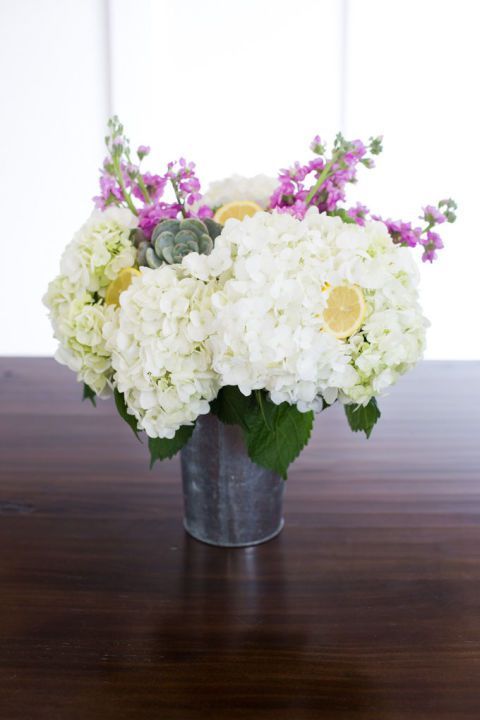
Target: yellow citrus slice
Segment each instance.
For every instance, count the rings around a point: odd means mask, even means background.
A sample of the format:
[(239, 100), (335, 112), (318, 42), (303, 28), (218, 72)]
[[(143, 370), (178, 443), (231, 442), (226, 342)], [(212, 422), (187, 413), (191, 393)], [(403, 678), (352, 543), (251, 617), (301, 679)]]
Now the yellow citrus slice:
[(326, 308), (323, 315), (324, 321), (324, 328), (338, 338), (343, 339), (353, 335), (360, 327), (364, 321), (365, 313), (365, 300), (361, 288), (355, 285), (335, 286), (329, 293)]
[(129, 287), (134, 277), (141, 275), (140, 271), (133, 267), (128, 267), (123, 269), (122, 269), (116, 279), (111, 282), (107, 288), (105, 299), (105, 303), (109, 305), (114, 305), (119, 308), (119, 300), (121, 293)]
[(252, 216), (259, 212), (263, 211), (263, 208), (253, 201), (233, 201), (222, 206), (217, 210), (214, 216), (215, 221), (223, 225), (228, 219), (233, 218), (240, 220), (242, 220), (247, 216)]

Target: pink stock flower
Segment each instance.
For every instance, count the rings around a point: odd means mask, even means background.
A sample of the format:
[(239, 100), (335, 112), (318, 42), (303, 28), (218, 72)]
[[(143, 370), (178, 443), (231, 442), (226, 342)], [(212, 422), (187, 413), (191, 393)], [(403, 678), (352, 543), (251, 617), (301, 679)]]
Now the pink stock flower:
[(141, 145), (137, 148), (137, 154), (140, 160), (141, 160), (150, 153), (151, 149), (150, 147), (151, 146)]
[[(167, 178), (164, 176), (156, 175), (146, 172), (141, 177), (149, 195), (151, 201), (154, 202), (162, 197), (167, 183)], [(142, 190), (138, 183), (133, 188), (133, 195), (137, 198), (145, 202), (145, 198)]]
[(390, 235), (394, 243), (414, 248), (420, 241), (422, 229), (418, 227), (412, 228), (411, 222), (395, 221), (388, 219), (385, 220), (378, 216), (372, 216), (372, 219), (381, 221), (385, 224)]
[[(371, 157), (366, 157), (367, 148), (361, 140), (347, 141), (339, 134), (335, 141), (332, 157), (329, 161), (324, 156), (326, 148), (317, 134), (309, 147), (319, 156), (303, 165), (297, 162), (289, 169), (280, 171), (279, 178), (279, 186), (272, 195), (270, 204), (271, 208), (282, 209), (297, 216), (302, 205), (296, 205), (298, 201), (317, 207), (320, 212), (331, 212), (337, 209), (339, 203), (345, 201), (345, 185), (356, 181), (357, 166), (360, 162), (368, 167), (373, 167), (373, 161)], [(379, 139), (372, 139), (369, 146), (372, 154), (377, 154), (381, 148)]]
[(420, 244), (424, 247), (424, 251), (422, 257), (422, 262), (432, 262), (437, 256), (436, 250), (444, 248), (443, 242), (439, 234), (432, 231), (428, 231), (425, 237), (420, 240)]
[(432, 226), (437, 224), (441, 224), (445, 222), (447, 218), (436, 206), (428, 205), (423, 208), (423, 214), (420, 219), (423, 219)]
[[(177, 161), (169, 162), (164, 176), (140, 171), (141, 160), (150, 153), (150, 146), (142, 145), (137, 147), (138, 164), (131, 161), (129, 142), (118, 119), (114, 117), (109, 122), (110, 135), (106, 139), (108, 154), (104, 161), (100, 179), (100, 194), (94, 198), (95, 206), (103, 210), (110, 205), (128, 206), (139, 218), (139, 226), (148, 238), (160, 220), (168, 218), (188, 217), (213, 218), (213, 210), (202, 202), (201, 184), (196, 174), (196, 165), (182, 157)], [(316, 156), (304, 164), (297, 161), (289, 168), (279, 170), (278, 185), (272, 194), (268, 209), (290, 214), (299, 219), (303, 219), (309, 207), (316, 207), (319, 211), (339, 216), (363, 226), (369, 215), (369, 209), (360, 203), (347, 209), (341, 206), (346, 200), (347, 184), (356, 182), (359, 163), (368, 168), (374, 167), (373, 157), (382, 151), (382, 136), (372, 137), (367, 145), (358, 139), (348, 142), (340, 132), (335, 139), (329, 158), (326, 154), (326, 147), (319, 135), (315, 135), (309, 147)], [(425, 228), (415, 227), (409, 222), (387, 219), (374, 215), (369, 217), (384, 223), (394, 243), (412, 248), (420, 245), (423, 249), (422, 260), (432, 262), (443, 245), (441, 238), (433, 229), (436, 225), (455, 222), (457, 205), (451, 198), (440, 200), (438, 206), (426, 205), (420, 217), (426, 224)], [(171, 183), (175, 197), (175, 202), (160, 201), (165, 192), (167, 183)]]
[(122, 202), (124, 198), (122, 191), (115, 178), (108, 174), (102, 173), (99, 180), (100, 190), (100, 195), (93, 198), (96, 209), (105, 210), (107, 206), (116, 202)]
[(154, 228), (163, 219), (176, 219), (181, 209), (179, 204), (159, 203), (146, 205), (139, 210), (139, 226), (148, 238), (150, 238)]
[(184, 214), (190, 217), (209, 217), (213, 215), (208, 207), (204, 205), (199, 207), (198, 206), (202, 199), (201, 184), (195, 173), (195, 163), (186, 161), (185, 158), (181, 158), (176, 162), (168, 162), (166, 177), (172, 182), (178, 201), (184, 208)]
[(357, 203), (357, 205), (347, 210), (347, 215), (354, 220), (357, 224), (361, 226), (365, 226), (365, 221), (369, 211), (367, 207), (361, 203)]
[(202, 205), (196, 210), (195, 214), (191, 214), (192, 217), (197, 217), (200, 219), (208, 218), (212, 218), (214, 214), (211, 208), (206, 205)]

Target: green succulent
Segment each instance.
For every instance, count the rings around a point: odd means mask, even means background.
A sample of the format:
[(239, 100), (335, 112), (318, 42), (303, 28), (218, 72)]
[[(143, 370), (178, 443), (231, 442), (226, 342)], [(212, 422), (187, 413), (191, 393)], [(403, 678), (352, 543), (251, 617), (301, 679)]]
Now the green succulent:
[(146, 236), (140, 228), (136, 228), (130, 232), (130, 239), (137, 251), (137, 262), (139, 266), (146, 266), (146, 249), (151, 245)]
[(157, 268), (164, 263), (170, 264), (181, 263), (183, 258), (191, 252), (196, 252), (200, 254), (210, 254), (213, 248), (215, 238), (221, 233), (222, 226), (208, 218), (204, 221), (194, 218), (181, 219), (183, 220), (164, 219), (154, 228), (150, 244), (142, 240), (138, 245), (137, 257), (139, 265), (147, 265), (152, 268)]

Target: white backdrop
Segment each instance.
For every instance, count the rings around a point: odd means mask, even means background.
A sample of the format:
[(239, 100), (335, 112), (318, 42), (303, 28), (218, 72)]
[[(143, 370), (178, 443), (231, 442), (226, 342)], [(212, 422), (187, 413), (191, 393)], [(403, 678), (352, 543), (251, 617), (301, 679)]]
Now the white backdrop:
[(389, 0), (300, 0), (293, 6), (290, 0), (81, 0), (0, 0), (0, 77), (3, 105), (0, 117), (0, 196), (3, 200), (0, 277), (0, 354), (51, 354), (56, 347), (40, 300), (49, 279), (56, 273), (62, 248), (91, 210), (90, 198), (96, 193), (106, 119), (111, 111), (119, 113), (133, 142), (153, 145), (152, 166), (183, 155), (195, 160), (204, 183), (236, 171), (245, 174), (270, 173), (308, 155), (308, 144), (314, 133), (330, 139), (341, 128), (350, 138), (385, 133), (385, 150), (375, 171), (364, 171), (351, 199), (361, 199), (384, 215), (414, 219), (423, 205), (452, 194), (460, 204), (458, 224), (445, 228), (446, 248), (435, 265), (423, 267), (423, 304), (431, 322), (427, 356), (437, 358), (480, 358), (475, 289), (480, 258), (480, 241), (476, 220), (478, 187), (480, 108), (477, 91), (480, 51), (475, 32), (480, 19), (480, 6), (469, 0)]

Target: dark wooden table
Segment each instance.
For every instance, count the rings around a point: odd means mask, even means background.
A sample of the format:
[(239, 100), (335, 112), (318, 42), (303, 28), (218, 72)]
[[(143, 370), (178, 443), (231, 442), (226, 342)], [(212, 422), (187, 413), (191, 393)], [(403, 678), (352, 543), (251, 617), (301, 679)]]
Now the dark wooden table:
[(338, 407), (318, 417), (313, 441), (292, 470), (287, 486), (286, 527), (280, 538), (257, 548), (227, 551), (200, 544), (183, 534), (178, 459), (148, 471), (146, 450), (115, 415), (111, 402), (101, 402), (96, 410), (80, 400), (80, 390), (72, 375), (49, 359), (1, 359), (0, 368), (0, 720), (45, 720), (193, 720), (199, 718), (418, 720), (479, 720), (480, 710), (480, 363), (424, 363), (381, 402), (383, 418), (369, 442), (349, 431)]

